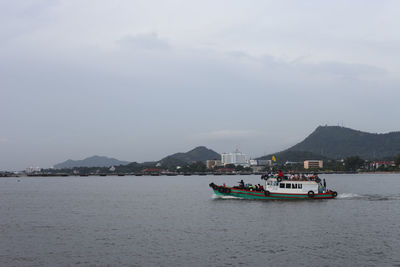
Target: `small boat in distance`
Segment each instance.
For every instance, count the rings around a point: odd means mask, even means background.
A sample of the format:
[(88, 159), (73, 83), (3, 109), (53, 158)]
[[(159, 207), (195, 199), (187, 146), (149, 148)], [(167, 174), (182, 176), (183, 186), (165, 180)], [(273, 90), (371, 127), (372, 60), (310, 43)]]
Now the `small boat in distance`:
[(280, 174), (270, 175), (265, 175), (261, 176), (261, 179), (265, 180), (265, 187), (259, 184), (259, 185), (244, 184), (243, 180), (239, 181), (239, 186), (227, 187), (225, 184), (221, 186), (216, 185), (213, 183), (208, 184), (214, 191), (217, 196), (227, 196), (248, 199), (273, 200), (281, 200), (318, 199), (329, 199), (337, 197), (337, 191), (327, 190), (325, 178), (323, 181), (316, 175), (311, 176), (293, 176), (295, 175), (286, 176), (281, 173)]

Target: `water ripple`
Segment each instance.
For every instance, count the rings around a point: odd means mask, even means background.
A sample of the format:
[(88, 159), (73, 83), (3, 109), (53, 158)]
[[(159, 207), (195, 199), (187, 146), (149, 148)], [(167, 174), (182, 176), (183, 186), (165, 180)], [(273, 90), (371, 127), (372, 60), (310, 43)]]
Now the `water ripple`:
[(383, 195), (379, 194), (367, 194), (361, 195), (353, 193), (340, 193), (342, 194), (338, 194), (337, 199), (344, 199), (353, 200), (358, 199), (362, 200), (375, 201), (393, 201), (400, 200), (400, 194)]

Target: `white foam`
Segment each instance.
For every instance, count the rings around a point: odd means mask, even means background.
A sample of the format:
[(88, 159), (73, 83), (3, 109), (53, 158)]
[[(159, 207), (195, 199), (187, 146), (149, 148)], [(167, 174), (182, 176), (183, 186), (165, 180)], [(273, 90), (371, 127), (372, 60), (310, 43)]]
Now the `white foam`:
[(361, 195), (353, 193), (341, 193), (339, 194), (338, 194), (337, 198), (343, 199), (348, 198), (357, 198), (361, 197)]
[(230, 196), (224, 196), (213, 194), (212, 197), (214, 199), (219, 199), (217, 198), (226, 199), (238, 199), (238, 197)]

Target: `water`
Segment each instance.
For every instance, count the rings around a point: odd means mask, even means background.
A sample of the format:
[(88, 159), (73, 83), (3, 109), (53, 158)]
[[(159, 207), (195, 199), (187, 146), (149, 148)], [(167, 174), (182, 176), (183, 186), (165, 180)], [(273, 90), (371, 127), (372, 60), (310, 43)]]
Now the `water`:
[(166, 177), (76, 177), (50, 178), (0, 178), (0, 266), (128, 265), (133, 266), (270, 266), (274, 265), (283, 266), (400, 266), (400, 175), (368, 175), (326, 175), (322, 177), (327, 179), (328, 187), (338, 191), (338, 199), (294, 202), (223, 199), (216, 197), (208, 186), (210, 182), (232, 185), (244, 177), (245, 182), (260, 183), (259, 176), (188, 176)]

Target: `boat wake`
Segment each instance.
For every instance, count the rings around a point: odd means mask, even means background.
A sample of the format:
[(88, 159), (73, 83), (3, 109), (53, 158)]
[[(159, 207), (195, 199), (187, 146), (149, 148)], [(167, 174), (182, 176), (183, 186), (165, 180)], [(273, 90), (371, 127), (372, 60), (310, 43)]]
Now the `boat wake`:
[(337, 199), (354, 199), (362, 197), (363, 196), (358, 194), (352, 193), (339, 193), (337, 197)]
[(212, 197), (214, 199), (242, 199), (238, 197), (228, 196), (224, 196), (213, 194)]
[(400, 195), (385, 195), (371, 194), (367, 194), (363, 195), (352, 193), (340, 193), (342, 194), (338, 194), (337, 199), (345, 199), (352, 200), (356, 199), (372, 201), (393, 201), (400, 200)]

